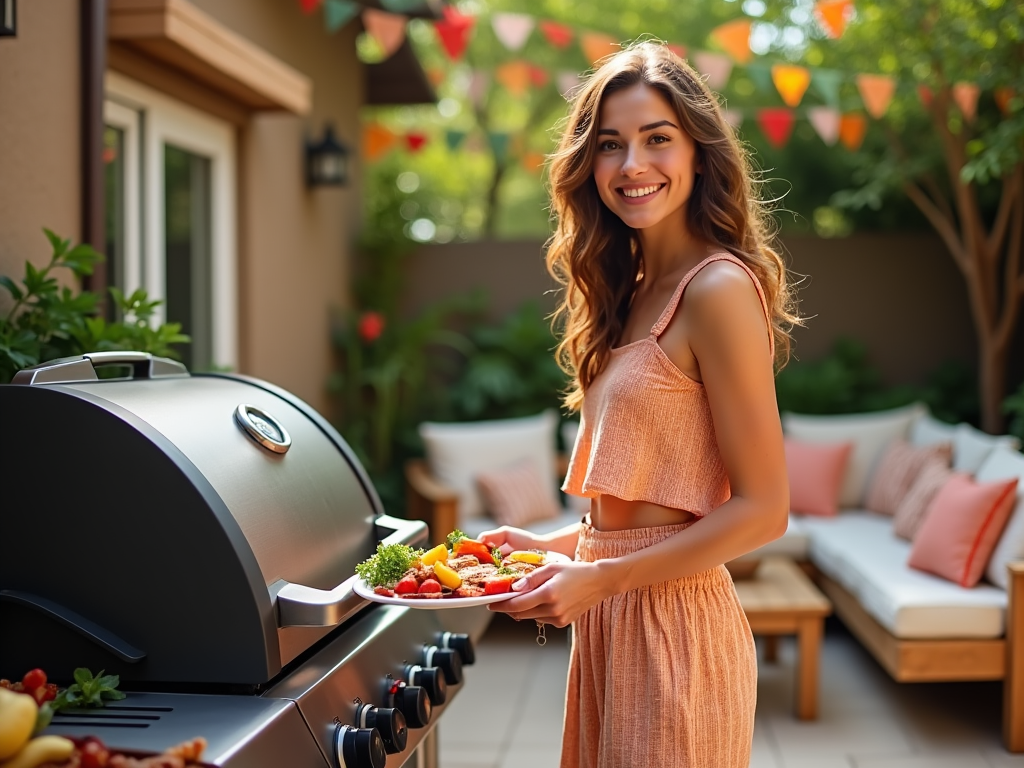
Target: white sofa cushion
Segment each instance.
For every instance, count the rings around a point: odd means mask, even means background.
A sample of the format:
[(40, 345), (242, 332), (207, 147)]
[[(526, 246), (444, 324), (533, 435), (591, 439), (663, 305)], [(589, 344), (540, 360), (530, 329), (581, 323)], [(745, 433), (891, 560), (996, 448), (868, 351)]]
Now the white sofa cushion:
[(956, 432), (956, 426), (937, 419), (928, 412), (924, 412), (911, 426), (909, 442), (916, 447), (924, 447), (944, 443), (952, 443)]
[[(555, 504), (559, 501), (555, 457), (555, 436), (559, 419), (555, 410), (547, 410), (538, 415), (524, 418), (458, 423), (443, 423), (425, 422), (420, 425), (419, 432), (424, 442), (427, 463), (431, 472), (440, 482), (456, 491), (459, 497), (459, 525), (463, 530), (467, 520), (486, 513), (476, 485), (476, 477), (479, 472), (503, 468), (525, 459), (534, 459), (542, 469), (547, 487)], [(488, 520), (488, 527), (494, 524)]]
[(891, 519), (864, 511), (850, 511), (833, 518), (806, 518), (802, 522), (809, 535), (811, 560), (825, 573), (850, 591), (869, 614), (896, 637), (903, 639), (997, 638), (1004, 634), (1007, 592), (986, 583), (967, 590), (944, 579), (911, 569), (906, 564), (911, 544), (892, 534)]
[(902, 408), (863, 414), (849, 414), (828, 416), (798, 414), (787, 412), (782, 414), (782, 424), (786, 434), (798, 440), (835, 443), (852, 442), (853, 447), (839, 499), (840, 507), (862, 507), (868, 482), (875, 465), (889, 441), (897, 437), (904, 438), (908, 436), (912, 424), (927, 411), (923, 404), (916, 403)]
[(1016, 504), (990, 558), (985, 574), (990, 582), (1004, 589), (1008, 589), (1007, 564), (1013, 561), (1024, 560), (1024, 455), (1005, 447), (997, 447), (992, 451), (976, 473), (976, 479), (980, 482), (988, 482), (1007, 479), (1015, 477), (1019, 479)]
[(1007, 435), (994, 436), (977, 429), (966, 423), (956, 425), (953, 441), (953, 469), (975, 474), (992, 451), (1000, 447), (1016, 450), (1020, 448), (1020, 443), (1015, 437)]

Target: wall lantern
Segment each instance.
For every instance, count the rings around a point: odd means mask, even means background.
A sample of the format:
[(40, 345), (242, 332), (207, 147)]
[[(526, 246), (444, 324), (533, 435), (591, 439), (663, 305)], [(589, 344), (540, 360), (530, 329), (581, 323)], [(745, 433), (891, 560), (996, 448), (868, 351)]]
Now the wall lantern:
[(0, 37), (12, 37), (16, 36), (16, 0), (0, 0)]
[(350, 149), (339, 141), (335, 135), (332, 124), (327, 124), (323, 138), (320, 142), (306, 142), (306, 168), (307, 186), (311, 188), (321, 186), (343, 186), (348, 183)]

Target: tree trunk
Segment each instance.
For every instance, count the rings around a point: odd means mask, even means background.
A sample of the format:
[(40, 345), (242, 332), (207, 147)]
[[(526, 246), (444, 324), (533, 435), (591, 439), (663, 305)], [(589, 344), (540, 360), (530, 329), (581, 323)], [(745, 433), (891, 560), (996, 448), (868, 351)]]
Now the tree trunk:
[(495, 156), (495, 167), (487, 194), (484, 227), (484, 237), (492, 241), (496, 235), (497, 214), (498, 206), (498, 194), (502, 179), (507, 169), (507, 165)]
[(979, 351), (979, 388), (981, 411), (981, 428), (990, 433), (999, 435), (1003, 430), (1005, 419), (1002, 409), (1002, 403), (1007, 395), (1007, 380), (1008, 347), (988, 346), (981, 344)]

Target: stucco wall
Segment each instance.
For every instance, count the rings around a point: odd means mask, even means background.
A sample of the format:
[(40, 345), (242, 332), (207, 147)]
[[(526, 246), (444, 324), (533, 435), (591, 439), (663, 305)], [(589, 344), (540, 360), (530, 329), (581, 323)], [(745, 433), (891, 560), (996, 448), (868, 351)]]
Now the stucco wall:
[[(80, 148), (79, 3), (68, 0), (33, 0), (18, 3), (18, 36), (13, 38), (0, 38), (0, 274), (20, 278), (26, 258), (39, 266), (47, 261), (51, 251), (42, 230), (44, 226), (77, 241), (80, 234)], [(5, 306), (6, 292), (0, 292), (0, 307)]]

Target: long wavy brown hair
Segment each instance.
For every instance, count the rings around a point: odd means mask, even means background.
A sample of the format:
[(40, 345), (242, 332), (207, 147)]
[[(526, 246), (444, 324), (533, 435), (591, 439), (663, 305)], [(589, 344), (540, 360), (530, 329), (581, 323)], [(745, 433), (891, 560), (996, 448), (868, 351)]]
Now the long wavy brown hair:
[(685, 214), (690, 232), (734, 254), (750, 268), (761, 284), (771, 315), (778, 369), (788, 361), (791, 343), (790, 328), (800, 322), (782, 258), (769, 245), (774, 235), (768, 204), (757, 196), (752, 162), (723, 115), (715, 95), (688, 64), (662, 44), (644, 40), (608, 58), (575, 93), (560, 144), (549, 159), (549, 187), (556, 228), (547, 245), (546, 261), (549, 272), (564, 287), (553, 321), (563, 329), (556, 353), (560, 365), (573, 378), (563, 401), (570, 410), (579, 410), (586, 390), (607, 364), (612, 346), (620, 339), (637, 283), (643, 272), (643, 256), (636, 233), (602, 203), (592, 173), (598, 143), (597, 128), (603, 98), (615, 92), (642, 84), (659, 91), (674, 108), (683, 129), (694, 141), (703, 172), (697, 175)]

